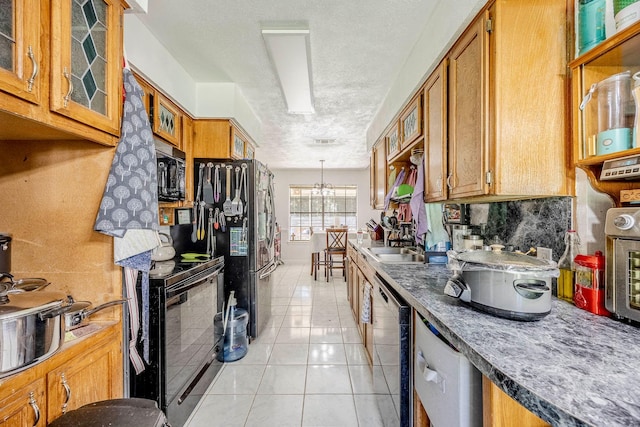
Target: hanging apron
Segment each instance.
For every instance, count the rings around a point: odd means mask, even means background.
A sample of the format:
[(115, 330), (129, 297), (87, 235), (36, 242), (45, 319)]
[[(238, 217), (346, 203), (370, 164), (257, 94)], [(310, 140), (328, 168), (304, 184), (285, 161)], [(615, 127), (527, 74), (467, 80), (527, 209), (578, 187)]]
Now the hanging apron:
[(158, 229), (157, 167), (154, 142), (148, 116), (142, 100), (143, 93), (142, 89), (129, 69), (123, 68), (123, 82), (125, 96), (121, 129), (121, 137), (117, 145), (94, 227), (96, 231), (114, 237), (114, 262), (124, 268), (125, 290), (129, 305), (131, 338), (129, 345), (131, 361), (137, 373), (145, 369), (136, 347), (139, 325), (138, 306), (135, 287), (139, 271), (142, 272), (142, 328), (143, 358), (148, 361), (149, 355), (148, 329), (149, 319), (149, 272), (151, 265), (151, 251), (160, 244)]

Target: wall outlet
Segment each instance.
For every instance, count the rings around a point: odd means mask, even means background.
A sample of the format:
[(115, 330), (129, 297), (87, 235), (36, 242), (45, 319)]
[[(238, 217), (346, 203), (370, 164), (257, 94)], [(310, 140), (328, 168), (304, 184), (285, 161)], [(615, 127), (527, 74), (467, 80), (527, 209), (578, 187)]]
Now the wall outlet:
[(546, 260), (552, 260), (552, 249), (543, 247), (537, 247), (536, 249), (537, 253), (537, 257)]

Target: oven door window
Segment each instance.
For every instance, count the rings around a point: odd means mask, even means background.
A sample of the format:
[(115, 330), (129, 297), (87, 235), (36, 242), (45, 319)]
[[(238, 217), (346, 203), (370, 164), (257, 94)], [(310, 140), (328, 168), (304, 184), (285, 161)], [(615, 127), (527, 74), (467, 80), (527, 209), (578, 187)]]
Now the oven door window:
[(217, 283), (215, 277), (197, 283), (180, 290), (174, 290), (181, 287), (179, 283), (173, 290), (168, 288), (165, 307), (166, 311), (166, 346), (165, 350), (167, 374), (167, 390), (168, 402), (171, 402), (182, 389), (201, 368), (203, 363), (214, 350), (216, 339), (214, 335), (214, 317), (216, 313), (217, 301)]

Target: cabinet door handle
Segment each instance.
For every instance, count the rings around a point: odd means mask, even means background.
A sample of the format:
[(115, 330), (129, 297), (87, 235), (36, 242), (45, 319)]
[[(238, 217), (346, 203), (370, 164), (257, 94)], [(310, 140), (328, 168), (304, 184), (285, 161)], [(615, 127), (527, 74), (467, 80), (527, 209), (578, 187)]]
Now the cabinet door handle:
[(40, 411), (35, 398), (34, 393), (35, 392), (31, 391), (29, 393), (29, 403), (33, 410), (34, 414), (34, 422), (33, 427), (35, 427), (38, 425), (40, 418)]
[(63, 106), (66, 108), (68, 105), (69, 100), (71, 95), (72, 94), (74, 89), (71, 77), (71, 74), (68, 72), (66, 67), (65, 67), (63, 72), (63, 76), (67, 79), (68, 83), (68, 91), (66, 95), (64, 96), (63, 101)]
[(28, 46), (28, 52), (27, 54), (31, 61), (32, 61), (33, 67), (32, 75), (30, 77), (27, 81), (28, 85), (28, 89), (27, 87), (28, 92), (31, 92), (33, 88), (36, 76), (37, 76), (39, 69), (38, 63), (33, 52), (32, 46)]
[(71, 396), (71, 390), (68, 384), (64, 372), (61, 376), (61, 383), (65, 391), (66, 397), (65, 395), (65, 400), (62, 406), (62, 414), (66, 413)]
[(452, 175), (452, 173), (451, 173), (447, 176), (446, 183), (448, 188), (451, 189), (452, 189), (451, 181)]

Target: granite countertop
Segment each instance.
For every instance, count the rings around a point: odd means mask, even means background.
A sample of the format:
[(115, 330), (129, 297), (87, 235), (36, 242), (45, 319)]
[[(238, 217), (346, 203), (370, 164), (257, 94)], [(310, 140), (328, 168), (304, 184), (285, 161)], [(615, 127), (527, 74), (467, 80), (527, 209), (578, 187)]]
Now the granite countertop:
[[(621, 426), (640, 425), (640, 382), (636, 376), (640, 371), (640, 329), (633, 326), (582, 310), (567, 302), (552, 298), (551, 313), (537, 322), (523, 322), (504, 319), (474, 310), (461, 301), (444, 295), (443, 289), (451, 273), (444, 265), (408, 264), (385, 264), (370, 260), (371, 266), (398, 291), (401, 296), (460, 350), (480, 371), (514, 399), (547, 422), (555, 426)], [(351, 241), (357, 250), (358, 245)]]

